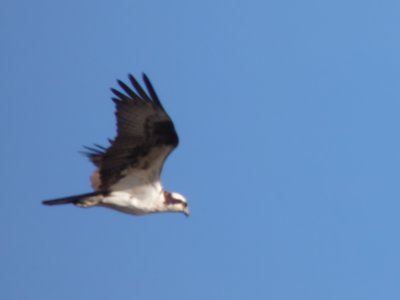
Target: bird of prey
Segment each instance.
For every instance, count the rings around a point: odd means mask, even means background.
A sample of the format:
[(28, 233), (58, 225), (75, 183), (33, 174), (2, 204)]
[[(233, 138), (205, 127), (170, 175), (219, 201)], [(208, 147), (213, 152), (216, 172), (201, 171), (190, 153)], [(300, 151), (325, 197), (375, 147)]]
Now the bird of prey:
[(110, 146), (104, 147), (96, 144), (92, 147), (85, 147), (84, 153), (97, 168), (90, 178), (94, 192), (51, 200), (43, 201), (45, 205), (73, 204), (79, 207), (88, 207), (99, 206), (114, 209), (118, 211), (134, 215), (143, 215), (161, 212), (181, 212), (188, 216), (189, 212), (188, 204), (184, 196), (178, 193), (164, 190), (160, 181), (160, 177), (164, 162), (170, 153), (177, 147), (179, 140), (173, 123), (163, 107), (152, 85), (147, 76), (143, 73), (143, 80), (148, 92), (146, 92), (135, 78), (129, 74), (129, 80), (132, 88), (122, 81), (117, 81), (122, 91), (111, 89), (114, 95), (112, 99), (116, 106), (117, 134), (114, 140), (109, 140)]

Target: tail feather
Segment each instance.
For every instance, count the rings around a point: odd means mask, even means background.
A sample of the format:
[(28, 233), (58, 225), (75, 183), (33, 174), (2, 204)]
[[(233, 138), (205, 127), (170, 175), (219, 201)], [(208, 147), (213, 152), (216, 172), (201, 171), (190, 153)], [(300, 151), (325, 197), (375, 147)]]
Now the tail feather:
[(42, 204), (51, 206), (54, 205), (72, 204), (76, 204), (88, 198), (99, 195), (102, 193), (100, 192), (91, 192), (93, 193), (89, 193), (77, 195), (66, 197), (55, 199), (48, 200), (42, 201)]

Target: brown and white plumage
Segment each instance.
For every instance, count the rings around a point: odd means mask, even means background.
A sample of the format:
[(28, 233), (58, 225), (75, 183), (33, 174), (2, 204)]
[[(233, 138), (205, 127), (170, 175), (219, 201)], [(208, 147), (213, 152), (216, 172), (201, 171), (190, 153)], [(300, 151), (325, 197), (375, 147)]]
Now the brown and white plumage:
[(95, 192), (70, 197), (44, 201), (45, 205), (52, 205), (72, 203), (82, 207), (101, 206), (112, 208), (124, 212), (137, 215), (159, 212), (178, 212), (189, 213), (186, 199), (178, 193), (171, 193), (164, 190), (160, 182), (160, 176), (164, 162), (170, 153), (177, 147), (179, 140), (172, 121), (164, 109), (154, 89), (147, 76), (143, 73), (143, 80), (148, 92), (145, 91), (133, 76), (129, 74), (129, 80), (133, 89), (120, 80), (117, 81), (122, 90), (111, 89), (115, 96), (113, 100), (116, 106), (117, 134), (115, 139), (111, 140), (108, 148), (102, 146), (86, 147), (85, 153), (97, 168), (91, 176), (92, 186)]

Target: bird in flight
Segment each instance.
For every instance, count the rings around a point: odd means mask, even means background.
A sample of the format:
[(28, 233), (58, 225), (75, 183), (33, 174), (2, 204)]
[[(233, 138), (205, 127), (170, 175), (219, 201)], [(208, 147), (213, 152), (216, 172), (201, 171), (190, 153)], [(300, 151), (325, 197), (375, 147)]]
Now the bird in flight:
[(143, 73), (143, 79), (147, 93), (133, 76), (129, 74), (129, 80), (132, 87), (121, 81), (117, 81), (122, 91), (112, 88), (111, 90), (115, 96), (112, 99), (116, 106), (117, 134), (114, 140), (109, 140), (110, 146), (104, 147), (96, 144), (92, 147), (85, 147), (84, 153), (97, 168), (91, 176), (93, 192), (84, 194), (43, 201), (45, 205), (73, 204), (79, 207), (92, 207), (97, 206), (109, 208), (122, 212), (134, 215), (143, 215), (161, 212), (179, 212), (189, 215), (188, 203), (184, 196), (178, 193), (164, 190), (160, 181), (160, 177), (165, 160), (178, 145), (179, 139), (172, 121), (163, 107), (148, 77)]

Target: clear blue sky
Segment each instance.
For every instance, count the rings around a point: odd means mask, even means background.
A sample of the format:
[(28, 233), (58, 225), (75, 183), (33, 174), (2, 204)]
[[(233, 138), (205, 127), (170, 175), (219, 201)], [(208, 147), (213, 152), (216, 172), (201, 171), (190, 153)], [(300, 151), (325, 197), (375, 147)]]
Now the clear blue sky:
[[(0, 12), (0, 128), (1, 132), (0, 271), (0, 299), (175, 299), (245, 299), (310, 300), (400, 299), (400, 192), (399, 188), (400, 162), (400, 1), (294, 1), (161, 1), (38, 1), (2, 0)], [(40, 200), (90, 191), (89, 176), (94, 167), (78, 152), (84, 144), (103, 143), (116, 132), (110, 88), (130, 72), (138, 77), (144, 71), (149, 75), (164, 105), (174, 120), (181, 139), (180, 147), (168, 160), (163, 175), (165, 188), (185, 194), (190, 202), (192, 217), (170, 214), (135, 217), (100, 208), (43, 207)]]

